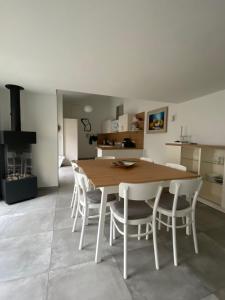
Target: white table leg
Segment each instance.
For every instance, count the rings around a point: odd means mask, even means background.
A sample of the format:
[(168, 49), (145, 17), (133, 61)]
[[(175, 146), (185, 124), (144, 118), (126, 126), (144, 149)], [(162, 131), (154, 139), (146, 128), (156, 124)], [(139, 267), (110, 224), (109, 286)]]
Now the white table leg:
[(96, 251), (95, 258), (95, 263), (99, 263), (101, 261), (102, 255), (102, 244), (104, 232), (105, 219), (106, 205), (107, 201), (107, 197), (108, 193), (107, 192), (107, 188), (101, 188), (102, 194), (101, 198), (101, 202), (99, 216), (98, 232), (97, 237)]

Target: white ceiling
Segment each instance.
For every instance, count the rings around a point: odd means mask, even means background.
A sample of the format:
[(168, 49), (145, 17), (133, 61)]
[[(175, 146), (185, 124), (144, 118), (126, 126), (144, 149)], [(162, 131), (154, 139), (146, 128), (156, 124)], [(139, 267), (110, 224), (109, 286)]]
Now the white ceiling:
[(7, 83), (16, 83), (22, 85), (27, 89), (54, 93), (56, 89), (123, 97), (176, 102), (180, 102), (225, 88), (225, 0), (90, 0), (6, 0), (0, 0), (0, 85)]

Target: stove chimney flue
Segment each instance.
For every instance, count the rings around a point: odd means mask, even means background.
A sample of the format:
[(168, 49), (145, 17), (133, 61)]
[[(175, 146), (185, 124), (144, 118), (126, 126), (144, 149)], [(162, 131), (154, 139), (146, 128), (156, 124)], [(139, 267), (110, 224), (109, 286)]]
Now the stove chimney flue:
[(11, 84), (6, 84), (8, 85), (4, 86), (10, 90), (10, 97), (11, 115), (11, 130), (14, 131), (21, 131), (21, 125), (20, 106), (20, 91), (25, 89), (23, 87)]

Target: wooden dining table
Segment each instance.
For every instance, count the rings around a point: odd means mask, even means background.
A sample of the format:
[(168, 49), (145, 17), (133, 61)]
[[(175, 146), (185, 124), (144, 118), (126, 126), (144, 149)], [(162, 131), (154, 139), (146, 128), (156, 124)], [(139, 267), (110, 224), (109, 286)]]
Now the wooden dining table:
[(180, 179), (189, 179), (197, 177), (198, 175), (194, 173), (190, 172), (182, 171), (168, 167), (166, 166), (137, 159), (127, 159), (130, 161), (134, 161), (136, 162), (133, 166), (125, 168), (126, 167), (117, 167), (112, 163), (119, 159), (102, 159), (100, 160), (78, 160), (76, 161), (78, 165), (83, 171), (87, 176), (95, 188), (100, 188), (102, 192), (101, 197), (101, 202), (100, 206), (98, 230), (96, 247), (95, 260), (96, 263), (100, 262), (102, 257), (102, 244), (104, 233), (105, 218), (107, 198), (108, 194), (118, 193), (119, 188), (119, 184), (123, 182), (132, 183), (159, 182)]

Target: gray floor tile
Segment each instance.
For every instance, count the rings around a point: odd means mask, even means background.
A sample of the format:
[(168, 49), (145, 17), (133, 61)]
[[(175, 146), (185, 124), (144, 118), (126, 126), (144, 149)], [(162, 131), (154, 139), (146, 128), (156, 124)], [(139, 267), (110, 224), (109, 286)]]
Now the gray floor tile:
[(219, 299), (215, 294), (211, 294), (201, 299), (202, 300), (219, 300)]
[(68, 228), (72, 229), (73, 221), (74, 220), (70, 217), (71, 213), (71, 209), (69, 208), (64, 208), (60, 209), (57, 209), (55, 212), (54, 229), (55, 230), (61, 229)]
[(57, 193), (55, 193), (51, 192), (49, 195), (45, 195), (38, 197), (37, 198), (25, 201), (12, 205), (15, 213), (22, 213), (40, 210), (50, 211), (49, 212), (54, 210), (55, 208), (55, 200)]
[(46, 212), (43, 210), (38, 210), (36, 211), (32, 211), (28, 213), (17, 213), (10, 215), (1, 216), (0, 219), (0, 239), (22, 235), (26, 235), (31, 234), (44, 232), (53, 230), (53, 225), (54, 211)]
[(186, 260), (186, 263), (192, 270), (202, 281), (206, 286), (215, 290), (225, 286), (225, 280), (224, 282), (225, 275), (225, 250), (204, 233), (198, 234), (199, 246), (199, 254), (195, 255), (190, 258)]
[(56, 198), (56, 209), (69, 208), (70, 208), (71, 200), (72, 196), (71, 194), (67, 195), (60, 195), (58, 194)]
[[(85, 230), (84, 239), (84, 246), (82, 251), (78, 250), (79, 243), (80, 237), (80, 226), (78, 223), (78, 231), (72, 233), (70, 228), (59, 230), (54, 231), (53, 236), (52, 250), (51, 263), (51, 269), (54, 269), (73, 265), (77, 265), (86, 262), (94, 262), (97, 234), (97, 225), (88, 225)], [(108, 250), (108, 246), (104, 240), (103, 251), (103, 258), (105, 262), (111, 256)]]
[[(133, 299), (137, 300), (142, 299), (150, 300), (161, 299), (168, 299), (197, 300), (209, 294), (210, 290), (205, 287), (198, 278), (187, 266), (183, 265), (176, 267), (173, 265), (172, 256), (168, 250), (160, 245), (159, 249), (160, 271), (155, 271), (154, 256), (153, 251), (148, 247), (131, 251), (128, 254), (128, 273), (129, 277), (126, 281), (126, 283), (132, 293)], [(117, 255), (115, 257), (121, 271), (123, 270), (123, 255)]]
[(0, 240), (0, 281), (5, 281), (35, 275), (47, 271), (49, 267), (50, 261), (51, 248), (52, 236), (52, 232), (46, 232), (46, 233), (24, 236), (17, 238), (12, 238), (4, 239)]
[(33, 277), (23, 278), (21, 279), (8, 281), (4, 282), (0, 282), (0, 299), (3, 300), (15, 299), (18, 300), (45, 300), (46, 298), (47, 292), (48, 274), (46, 273), (42, 273), (44, 274), (37, 275)]
[[(225, 249), (225, 226), (222, 226), (218, 228), (213, 228), (209, 230), (207, 230), (206, 235), (210, 237), (212, 239), (222, 247)], [(225, 219), (225, 216), (224, 217)]]
[(122, 300), (132, 300), (131, 296), (116, 266), (112, 261), (108, 261), (100, 264), (90, 263), (78, 266), (65, 269), (61, 269), (57, 271), (50, 272), (49, 287), (49, 291), (48, 300), (60, 300), (64, 299), (69, 300), (82, 300), (86, 299), (91, 300), (115, 300), (113, 299)]
[(224, 213), (222, 213), (205, 205), (202, 205), (201, 203), (201, 205), (197, 207), (196, 213), (196, 217), (197, 229), (199, 231), (207, 232), (206, 231), (213, 228), (225, 227), (225, 222)]

